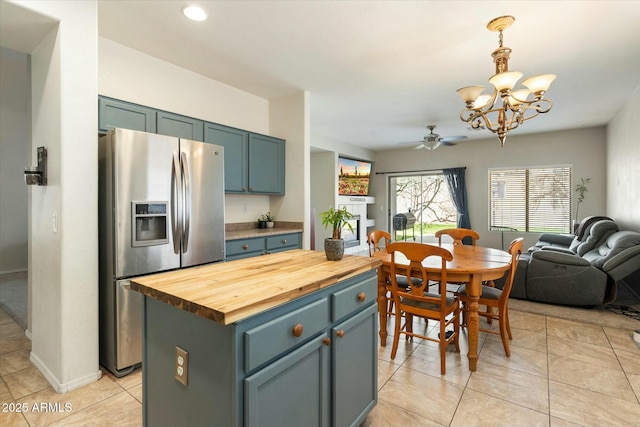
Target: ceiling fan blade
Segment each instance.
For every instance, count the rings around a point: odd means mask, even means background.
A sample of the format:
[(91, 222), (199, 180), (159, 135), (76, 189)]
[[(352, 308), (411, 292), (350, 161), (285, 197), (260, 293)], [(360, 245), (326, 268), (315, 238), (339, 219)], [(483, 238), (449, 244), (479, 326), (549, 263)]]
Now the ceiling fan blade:
[(454, 142), (450, 142), (446, 140), (441, 140), (441, 145), (448, 146), (454, 146), (457, 144)]
[(417, 150), (418, 149), (422, 149), (427, 147), (423, 144), (425, 143), (422, 143), (413, 148)]
[(460, 140), (467, 139), (467, 136), (461, 135), (457, 136), (449, 136), (441, 138), (440, 140), (443, 142), (459, 141)]

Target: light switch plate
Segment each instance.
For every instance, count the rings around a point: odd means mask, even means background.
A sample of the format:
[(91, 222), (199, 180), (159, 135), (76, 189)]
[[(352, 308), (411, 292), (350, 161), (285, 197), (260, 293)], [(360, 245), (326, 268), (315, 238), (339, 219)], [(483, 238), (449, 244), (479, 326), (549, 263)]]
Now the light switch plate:
[(188, 352), (180, 347), (176, 346), (175, 371), (175, 378), (180, 382), (186, 386), (188, 383)]

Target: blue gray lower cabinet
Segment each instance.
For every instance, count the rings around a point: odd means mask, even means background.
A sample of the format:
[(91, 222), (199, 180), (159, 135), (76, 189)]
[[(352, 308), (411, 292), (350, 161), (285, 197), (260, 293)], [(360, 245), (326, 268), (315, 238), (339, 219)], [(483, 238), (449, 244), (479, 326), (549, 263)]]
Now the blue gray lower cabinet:
[(256, 237), (233, 240), (227, 240), (225, 243), (225, 259), (228, 261), (279, 252), (298, 248), (302, 248), (302, 234), (298, 232), (292, 233), (281, 234), (264, 237)]
[[(143, 420), (145, 426), (195, 426), (263, 427), (312, 426), (327, 427), (358, 426), (377, 403), (377, 273), (372, 270), (230, 325), (224, 325), (145, 296), (143, 368)], [(187, 386), (175, 380), (176, 360), (176, 345), (187, 351), (189, 360)], [(298, 325), (303, 325), (301, 336), (296, 337), (292, 330)]]

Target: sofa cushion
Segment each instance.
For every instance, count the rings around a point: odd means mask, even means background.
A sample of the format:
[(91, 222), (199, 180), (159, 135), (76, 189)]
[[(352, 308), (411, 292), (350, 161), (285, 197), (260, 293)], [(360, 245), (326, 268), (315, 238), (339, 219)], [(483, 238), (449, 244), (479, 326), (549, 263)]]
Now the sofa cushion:
[(583, 258), (587, 260), (593, 266), (602, 269), (603, 265), (611, 258), (617, 254), (625, 250), (634, 246), (640, 245), (640, 233), (629, 231), (619, 231), (612, 234), (600, 245), (584, 254)]
[(591, 216), (583, 218), (579, 224), (576, 230), (574, 230), (576, 236), (579, 241), (583, 241), (585, 236), (588, 235), (591, 226), (597, 222), (603, 220), (608, 220), (613, 221), (613, 219), (605, 216)]
[(570, 249), (579, 256), (582, 256), (588, 252), (601, 244), (612, 234), (618, 231), (618, 226), (614, 221), (608, 220), (601, 220), (590, 225), (586, 235), (581, 242), (579, 240), (575, 246), (572, 242)]

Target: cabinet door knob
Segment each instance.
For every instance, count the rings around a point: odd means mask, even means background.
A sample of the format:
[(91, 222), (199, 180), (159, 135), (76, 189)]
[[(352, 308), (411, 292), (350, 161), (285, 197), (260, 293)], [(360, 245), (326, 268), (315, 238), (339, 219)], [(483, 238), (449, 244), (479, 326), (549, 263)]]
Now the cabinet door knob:
[(249, 187), (249, 192), (253, 192), (254, 191), (252, 187)]
[(343, 337), (345, 333), (344, 330), (338, 330), (336, 333), (337, 336), (341, 338)]
[(282, 241), (282, 244), (286, 244), (287, 242), (286, 238), (285, 240), (284, 238)]
[(242, 191), (242, 192), (246, 192), (247, 191), (245, 186), (244, 188), (243, 186)]
[(243, 250), (247, 250), (248, 248), (248, 246), (249, 245), (245, 244), (242, 246)]
[(357, 300), (360, 302), (364, 302), (366, 298), (366, 294), (363, 292), (362, 292), (357, 295)]
[(303, 333), (303, 326), (302, 324), (298, 324), (294, 326), (292, 332), (293, 330), (293, 335), (296, 337), (300, 337)]
[(323, 344), (327, 346), (330, 345), (331, 341), (331, 339), (327, 337), (328, 338), (324, 338), (322, 342), (323, 342)]

